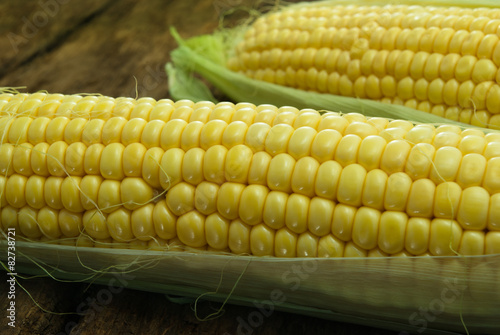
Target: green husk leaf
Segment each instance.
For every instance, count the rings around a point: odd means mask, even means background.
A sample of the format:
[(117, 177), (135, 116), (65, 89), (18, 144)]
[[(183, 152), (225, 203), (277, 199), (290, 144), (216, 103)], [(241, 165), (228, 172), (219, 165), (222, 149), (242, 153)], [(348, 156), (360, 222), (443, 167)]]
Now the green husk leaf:
[[(500, 255), (466, 256), (343, 258), (282, 258), (233, 255), (180, 251), (164, 251), (79, 247), (33, 242), (16, 241), (16, 272), (40, 276), (49, 276), (57, 280), (78, 282), (82, 281), (114, 287), (120, 286), (169, 295), (169, 299), (184, 304), (190, 299), (220, 302), (225, 310), (231, 308), (227, 303), (278, 310), (345, 322), (353, 323), (418, 334), (425, 330), (425, 334), (449, 334), (464, 333), (466, 326), (471, 334), (498, 334), (499, 328), (497, 318), (500, 305), (500, 292), (498, 267), (500, 263)], [(0, 255), (0, 265), (6, 265), (7, 253), (3, 251)], [(202, 310), (193, 305), (195, 316), (203, 318)], [(0, 240), (0, 250), (7, 250), (7, 240)], [(424, 326), (421, 321), (426, 315), (433, 318)], [(172, 295), (188, 299), (172, 299)], [(26, 280), (17, 275), (16, 279), (22, 281)], [(249, 315), (240, 315), (245, 321)], [(429, 314), (419, 313), (428, 310)]]
[(216, 102), (216, 101), (209, 89), (202, 81), (194, 77), (193, 73), (189, 72), (184, 68), (174, 66), (170, 63), (166, 63), (166, 70), (168, 77), (168, 82), (171, 95), (177, 97), (183, 97), (180, 99), (188, 99), (194, 101), (209, 101)]

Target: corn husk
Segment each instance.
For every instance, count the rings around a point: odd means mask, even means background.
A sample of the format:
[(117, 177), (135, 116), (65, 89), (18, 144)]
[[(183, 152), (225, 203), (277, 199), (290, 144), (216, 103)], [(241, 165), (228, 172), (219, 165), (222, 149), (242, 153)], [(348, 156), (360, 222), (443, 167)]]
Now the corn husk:
[[(199, 299), (254, 306), (265, 316), (277, 310), (412, 333), (437, 334), (465, 333), (465, 328), (472, 334), (499, 334), (500, 326), (497, 318), (500, 311), (500, 255), (485, 256), (360, 258), (302, 258), (288, 259), (214, 254), (198, 252), (135, 250), (107, 248), (89, 248), (30, 242), (16, 241), (16, 272), (49, 276), (60, 280), (83, 281), (113, 286), (124, 286), (130, 288)], [(6, 240), (0, 240), (0, 250), (5, 251), (7, 247)], [(0, 259), (5, 262), (7, 252), (1, 252)]]
[[(293, 106), (299, 108), (309, 108), (347, 113), (354, 112), (370, 116), (384, 117), (394, 119), (403, 119), (422, 123), (466, 125), (439, 116), (399, 105), (392, 105), (366, 99), (347, 97), (301, 90), (282, 86), (250, 78), (230, 70), (226, 66), (226, 61), (234, 51), (235, 47), (245, 33), (247, 25), (243, 25), (230, 29), (221, 29), (210, 35), (197, 36), (184, 41), (173, 28), (172, 34), (179, 44), (178, 48), (171, 53), (171, 63), (167, 63), (166, 70), (169, 76), (169, 87), (171, 95), (176, 99), (207, 100), (216, 101), (211, 93), (198, 95), (204, 83), (195, 76), (198, 75), (207, 80), (231, 99), (236, 102), (251, 102), (255, 104), (272, 104), (278, 106)], [(420, 0), (398, 1), (395, 4), (408, 4), (438, 6), (487, 7), (500, 7), (499, 1), (489, 0), (472, 1), (468, 0), (454, 1), (442, 0), (438, 1)], [(371, 0), (334, 0), (302, 3), (292, 5), (299, 7), (308, 7), (321, 6), (327, 4), (387, 5), (387, 1)]]

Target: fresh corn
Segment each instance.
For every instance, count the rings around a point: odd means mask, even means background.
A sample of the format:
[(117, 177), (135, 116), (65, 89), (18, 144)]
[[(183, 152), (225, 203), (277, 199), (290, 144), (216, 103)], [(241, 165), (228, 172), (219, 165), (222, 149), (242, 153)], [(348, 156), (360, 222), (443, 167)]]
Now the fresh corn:
[[(160, 100), (51, 95), (37, 94), (0, 94), (0, 206), (0, 221), (4, 231), (13, 226), (26, 239), (44, 241), (78, 239), (78, 245), (103, 246), (110, 242), (119, 247), (140, 248), (161, 248), (169, 245), (177, 248), (282, 257), (349, 257), (476, 254), (500, 254), (500, 134), (449, 125), (434, 126), (360, 115), (261, 105)], [(56, 102), (59, 106), (46, 115), (44, 107)], [(121, 104), (125, 102), (130, 108), (125, 114)], [(76, 107), (87, 101), (86, 109)]]
[(300, 89), (345, 96), (370, 99), (393, 104), (400, 104), (454, 120), (478, 126), (500, 129), (500, 45), (499, 40), (500, 8), (474, 8), (404, 5), (375, 5), (337, 4), (333, 1), (294, 6), (263, 16), (250, 26), (228, 62), (228, 68), (253, 78)]

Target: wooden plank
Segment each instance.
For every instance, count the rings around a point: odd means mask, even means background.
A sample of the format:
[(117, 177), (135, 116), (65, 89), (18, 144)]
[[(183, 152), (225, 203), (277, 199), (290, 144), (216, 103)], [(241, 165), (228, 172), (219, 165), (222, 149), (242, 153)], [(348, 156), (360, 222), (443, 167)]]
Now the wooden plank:
[[(257, 308), (229, 305), (225, 305), (223, 315), (213, 320), (203, 321), (197, 319), (190, 303), (180, 304), (169, 301), (164, 295), (116, 287), (114, 293), (110, 293), (109, 288), (103, 285), (89, 285), (82, 283), (59, 283), (47, 277), (19, 281), (32, 296), (33, 300), (18, 286), (16, 293), (16, 328), (8, 327), (3, 319), (0, 325), (0, 333), (12, 335), (37, 334), (72, 335), (95, 334), (146, 334), (157, 335), (218, 334), (225, 335), (247, 334), (292, 335), (313, 334), (322, 335), (349, 334), (353, 335), (370, 334), (379, 334), (396, 335), (397, 333), (362, 326), (324, 320), (311, 317), (273, 311), (266, 316)], [(222, 304), (203, 301), (198, 306), (198, 317), (203, 317), (219, 309)], [(6, 292), (9, 286), (3, 279), (0, 283), (0, 292)], [(0, 295), (0, 306), (7, 306), (8, 300), (6, 295)], [(46, 310), (53, 313), (46, 313), (34, 304), (34, 300)]]

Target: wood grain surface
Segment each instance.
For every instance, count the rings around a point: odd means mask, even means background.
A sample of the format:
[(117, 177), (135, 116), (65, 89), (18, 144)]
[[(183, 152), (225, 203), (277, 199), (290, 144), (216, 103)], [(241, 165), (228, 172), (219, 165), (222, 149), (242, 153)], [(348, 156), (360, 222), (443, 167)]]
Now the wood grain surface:
[[(234, 24), (245, 12), (239, 8), (255, 6), (252, 1), (236, 0), (123, 0), (119, 1), (103, 0), (46, 0), (32, 1), (2, 0), (0, 6), (0, 86), (16, 87), (25, 85), (27, 93), (45, 89), (52, 93), (99, 93), (110, 96), (135, 96), (137, 82), (139, 97), (148, 96), (158, 99), (169, 97), (164, 65), (169, 59), (169, 52), (177, 46), (168, 31), (171, 25), (175, 26), (183, 38), (212, 32), (219, 24), (222, 13), (232, 9), (237, 9), (225, 19), (226, 24)], [(81, 283), (59, 282), (49, 278), (19, 279), (26, 292), (18, 286), (16, 297), (16, 328), (9, 327), (5, 315), (9, 301), (5, 293), (8, 289), (7, 277), (3, 271), (0, 282), (0, 334), (180, 334), (352, 334), (398, 334), (394, 332), (275, 311), (256, 328), (244, 326), (256, 308), (226, 305), (222, 316), (212, 321), (198, 321), (190, 303), (182, 304), (172, 302), (163, 295), (122, 288), (108, 300), (96, 301), (104, 286)], [(202, 317), (219, 308), (220, 304), (203, 302), (197, 310)], [(82, 316), (76, 312), (86, 312)]]

